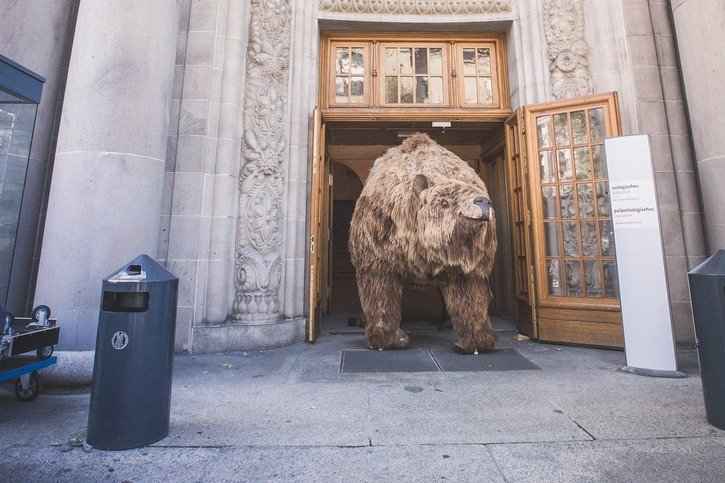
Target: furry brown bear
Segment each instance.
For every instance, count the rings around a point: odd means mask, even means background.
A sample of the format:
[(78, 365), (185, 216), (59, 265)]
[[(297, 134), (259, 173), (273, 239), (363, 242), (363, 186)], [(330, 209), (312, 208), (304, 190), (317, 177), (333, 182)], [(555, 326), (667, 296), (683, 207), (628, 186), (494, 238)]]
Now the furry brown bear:
[(463, 353), (492, 350), (497, 340), (487, 313), (491, 296), (488, 277), (492, 269), (496, 247), (495, 218), (486, 186), (469, 165), (453, 153), (437, 144), (425, 134), (416, 133), (376, 160), (355, 207), (350, 229), (349, 247), (356, 274), (358, 289), (366, 323), (365, 337), (368, 347), (375, 349), (401, 349), (408, 346), (410, 337), (400, 328), (402, 288), (405, 283), (438, 286), (441, 290), (458, 339), (457, 350)]

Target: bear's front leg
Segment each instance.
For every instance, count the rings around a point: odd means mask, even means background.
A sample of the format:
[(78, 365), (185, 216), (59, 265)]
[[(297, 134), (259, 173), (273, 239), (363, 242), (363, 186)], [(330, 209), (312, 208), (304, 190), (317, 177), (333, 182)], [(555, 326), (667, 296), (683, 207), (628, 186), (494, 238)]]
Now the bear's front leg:
[(483, 277), (471, 275), (458, 275), (442, 287), (446, 308), (451, 318), (454, 330), (459, 338), (456, 344), (458, 351), (468, 355), (477, 351), (484, 352), (491, 351), (498, 339), (492, 327), (488, 312), (491, 294), (487, 279)]
[(400, 329), (402, 294), (402, 281), (396, 276), (389, 274), (382, 274), (371, 272), (358, 272), (356, 277), (360, 299), (365, 318), (365, 336), (368, 347), (372, 349), (405, 349), (409, 343), (409, 337)]

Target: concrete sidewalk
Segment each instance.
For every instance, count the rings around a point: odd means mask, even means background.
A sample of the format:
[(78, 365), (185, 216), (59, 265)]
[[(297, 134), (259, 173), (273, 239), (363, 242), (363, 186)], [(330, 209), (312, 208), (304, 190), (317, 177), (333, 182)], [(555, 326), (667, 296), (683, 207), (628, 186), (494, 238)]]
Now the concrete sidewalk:
[[(300, 343), (284, 349), (213, 356), (176, 356), (170, 434), (156, 445), (136, 450), (113, 452), (70, 447), (67, 440), (87, 426), (89, 394), (48, 390), (32, 403), (19, 403), (6, 385), (0, 393), (0, 479), (7, 481), (391, 481), (451, 480), (465, 481), (725, 481), (725, 434), (706, 423), (701, 386), (694, 349), (681, 353), (681, 368), (689, 377), (682, 379), (663, 379), (638, 376), (618, 371), (625, 362), (623, 352), (515, 341), (514, 331), (501, 331), (499, 347), (514, 348), (542, 369), (521, 371), (354, 374), (340, 373), (342, 350), (365, 347), (361, 333), (323, 335), (316, 344)], [(451, 333), (413, 332), (413, 347), (451, 348)]]

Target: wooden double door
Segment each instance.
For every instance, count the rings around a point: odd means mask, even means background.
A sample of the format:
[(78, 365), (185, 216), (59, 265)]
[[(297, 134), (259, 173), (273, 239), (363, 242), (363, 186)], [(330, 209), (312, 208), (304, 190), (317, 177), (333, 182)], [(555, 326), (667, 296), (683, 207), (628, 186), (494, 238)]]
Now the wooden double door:
[[(509, 211), (505, 215), (511, 233), (499, 234), (499, 243), (511, 243), (511, 265), (513, 286), (504, 288), (515, 293), (515, 316), (519, 332), (544, 341), (622, 348), (623, 342), (612, 223), (603, 139), (620, 135), (617, 95), (613, 93), (566, 101), (526, 106), (513, 113), (504, 124), (505, 156)], [(318, 109), (315, 116), (310, 219), (309, 262), (309, 313), (307, 339), (313, 342), (317, 337), (322, 304), (323, 256), (325, 226), (324, 207), (329, 195), (328, 174), (324, 157), (325, 125)]]

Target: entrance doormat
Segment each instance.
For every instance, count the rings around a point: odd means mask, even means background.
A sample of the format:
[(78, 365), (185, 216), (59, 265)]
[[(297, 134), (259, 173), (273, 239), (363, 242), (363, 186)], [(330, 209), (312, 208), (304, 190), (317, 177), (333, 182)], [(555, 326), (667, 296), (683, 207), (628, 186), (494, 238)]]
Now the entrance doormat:
[(541, 369), (514, 349), (497, 349), (491, 352), (475, 355), (459, 355), (452, 350), (438, 349), (423, 349), (389, 350), (382, 351), (363, 349), (352, 349), (342, 351), (341, 372), (346, 373), (430, 372), (506, 371), (521, 370), (539, 370)]

